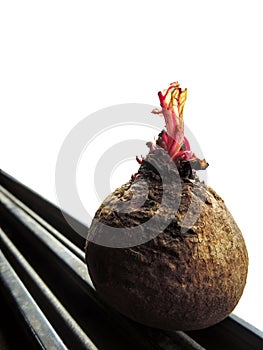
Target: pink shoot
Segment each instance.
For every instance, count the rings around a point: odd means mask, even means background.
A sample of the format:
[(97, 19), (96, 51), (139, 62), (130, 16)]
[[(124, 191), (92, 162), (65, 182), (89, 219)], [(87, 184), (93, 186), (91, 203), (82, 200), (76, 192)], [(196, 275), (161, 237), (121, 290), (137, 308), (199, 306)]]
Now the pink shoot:
[[(162, 110), (154, 109), (151, 113), (157, 114), (161, 114), (164, 116), (166, 127), (166, 131), (162, 131), (157, 142), (159, 146), (167, 150), (172, 160), (177, 161), (190, 161), (192, 160), (195, 165), (196, 169), (205, 169), (208, 165), (205, 160), (199, 160), (191, 150), (189, 141), (187, 139), (184, 135), (184, 126), (183, 113), (187, 95), (187, 89), (181, 89), (179, 82), (174, 82), (166, 90), (158, 92), (160, 103)], [(149, 151), (153, 150), (152, 143)]]

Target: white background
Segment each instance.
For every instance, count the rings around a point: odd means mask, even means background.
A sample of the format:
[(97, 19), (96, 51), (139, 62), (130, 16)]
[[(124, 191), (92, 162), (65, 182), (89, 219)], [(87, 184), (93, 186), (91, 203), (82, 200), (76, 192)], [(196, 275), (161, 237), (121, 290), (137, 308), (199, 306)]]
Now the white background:
[[(1, 168), (50, 200), (56, 202), (54, 181), (56, 159), (63, 141), (72, 128), (83, 118), (101, 108), (121, 103), (132, 102), (158, 105), (157, 91), (167, 87), (170, 82), (178, 79), (189, 92), (185, 115), (186, 123), (198, 140), (209, 163), (209, 183), (224, 199), (244, 234), (250, 258), (248, 281), (243, 297), (235, 310), (235, 314), (263, 330), (262, 278), (263, 246), (262, 217), (262, 142), (261, 121), (263, 116), (262, 99), (263, 58), (262, 49), (262, 35), (263, 29), (261, 1), (131, 1), (1, 1), (0, 10), (0, 116), (0, 164)], [(115, 187), (123, 182), (120, 171), (113, 181)], [(105, 136), (105, 148), (109, 147), (111, 140)], [(132, 137), (131, 132), (127, 130), (127, 138)], [(91, 172), (95, 165), (91, 162), (90, 166)]]

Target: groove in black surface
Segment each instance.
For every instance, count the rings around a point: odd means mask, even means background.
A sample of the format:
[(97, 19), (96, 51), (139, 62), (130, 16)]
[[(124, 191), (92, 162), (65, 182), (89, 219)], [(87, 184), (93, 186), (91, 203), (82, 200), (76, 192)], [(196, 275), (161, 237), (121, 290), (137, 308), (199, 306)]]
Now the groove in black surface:
[[(78, 247), (82, 249), (85, 243), (85, 237), (87, 236), (88, 228), (70, 215), (63, 211), (63, 215), (61, 210), (53, 204), (38, 194), (27, 187), (11, 176), (0, 169), (0, 185), (1, 185), (13, 194), (31, 209), (33, 210), (59, 231), (64, 233), (62, 234), (71, 240)], [(72, 227), (68, 224), (67, 220), (74, 223), (74, 227), (77, 227), (81, 235), (77, 234)], [(66, 221), (65, 216), (67, 219)]]
[(69, 349), (88, 350), (97, 350), (97, 348), (92, 344), (88, 338), (71, 317), (67, 311), (55, 297), (45, 284), (35, 272), (25, 259), (0, 228), (0, 244), (2, 251), (4, 251), (6, 256), (18, 275), (22, 276), (23, 282), (41, 309), (44, 310), (45, 315), (63, 341)]
[(14, 306), (21, 318), (22, 323), (26, 326), (28, 334), (37, 347), (42, 349), (67, 350), (64, 344), (48, 321), (45, 316), (15, 272), (3, 253), (0, 250), (0, 268), (1, 272), (0, 277), (2, 288), (9, 299), (9, 303)]
[(196, 331), (186, 332), (189, 336), (194, 338), (198, 342), (202, 343), (205, 348), (209, 349), (222, 350), (220, 349), (229, 350), (235, 349), (242, 350), (258, 350), (263, 349), (263, 339), (256, 334), (250, 330), (245, 328), (229, 317), (217, 325), (202, 330)]
[(10, 298), (9, 294), (1, 287), (0, 290), (0, 311), (1, 309), (0, 318), (0, 334), (1, 332), (0, 341), (0, 350), (9, 350), (26, 349), (39, 350), (39, 348), (31, 337), (30, 333), (28, 329), (24, 323), (22, 316), (17, 311), (16, 306)]

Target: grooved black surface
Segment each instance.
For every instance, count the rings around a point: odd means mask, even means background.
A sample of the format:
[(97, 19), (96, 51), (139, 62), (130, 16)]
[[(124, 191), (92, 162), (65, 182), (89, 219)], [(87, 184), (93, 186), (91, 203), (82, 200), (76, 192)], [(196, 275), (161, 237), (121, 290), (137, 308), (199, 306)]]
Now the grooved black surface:
[[(0, 185), (14, 196), (15, 200), (0, 188), (1, 197), (8, 199), (6, 203), (0, 201), (0, 225), (2, 232), (25, 259), (43, 281), (48, 289), (57, 299), (81, 328), (88, 339), (101, 350), (136, 349), (154, 350), (200, 349), (263, 350), (263, 334), (235, 317), (229, 317), (222, 322), (214, 326), (203, 330), (184, 333), (180, 332), (169, 333), (146, 327), (127, 319), (102, 303), (86, 277), (87, 273), (81, 254), (83, 250), (85, 239), (76, 234), (64, 218), (61, 210), (4, 172), (0, 171)], [(22, 262), (11, 250), (0, 235), (0, 248), (16, 273), (54, 328), (58, 335), (69, 348), (74, 350), (89, 348), (74, 333), (49, 300), (41, 291), (39, 286), (27, 272)], [(30, 337), (30, 333), (22, 317), (17, 311), (16, 306), (6, 291), (0, 286), (0, 350), (19, 349), (40, 349)], [(45, 221), (57, 230), (80, 250), (80, 254), (75, 254), (63, 241), (59, 241), (45, 225)], [(43, 219), (43, 224), (39, 222), (19, 205), (20, 201)], [(78, 222), (84, 236), (88, 228)], [(72, 264), (68, 263), (72, 257)], [(46, 240), (42, 238), (46, 235)]]

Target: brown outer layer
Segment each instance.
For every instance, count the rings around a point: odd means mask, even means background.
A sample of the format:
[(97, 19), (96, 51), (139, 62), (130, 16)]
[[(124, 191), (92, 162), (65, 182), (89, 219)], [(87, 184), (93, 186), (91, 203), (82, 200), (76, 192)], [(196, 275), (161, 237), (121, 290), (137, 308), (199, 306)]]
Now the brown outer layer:
[[(246, 281), (248, 262), (247, 250), (241, 233), (231, 214), (226, 207), (223, 200), (210, 188), (199, 182), (198, 193), (193, 190), (193, 184), (189, 181), (183, 181), (183, 194), (181, 204), (176, 216), (176, 220), (162, 233), (147, 243), (131, 248), (108, 248), (88, 242), (86, 250), (86, 259), (91, 278), (99, 295), (108, 303), (120, 312), (136, 321), (149, 326), (170, 330), (189, 330), (205, 328), (219, 322), (231, 313), (241, 297)], [(178, 228), (178, 216), (187, 211), (188, 206), (184, 199), (194, 201), (200, 213), (196, 222), (185, 235), (173, 234)], [(103, 218), (104, 223), (112, 224), (110, 214), (103, 205), (96, 214), (97, 218)], [(114, 196), (121, 191), (125, 197), (130, 188), (126, 184), (111, 195)], [(96, 221), (91, 228), (96, 231)]]

